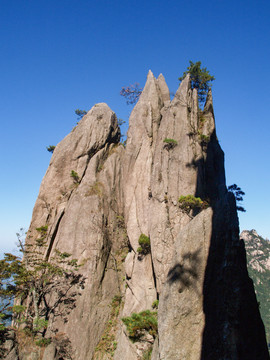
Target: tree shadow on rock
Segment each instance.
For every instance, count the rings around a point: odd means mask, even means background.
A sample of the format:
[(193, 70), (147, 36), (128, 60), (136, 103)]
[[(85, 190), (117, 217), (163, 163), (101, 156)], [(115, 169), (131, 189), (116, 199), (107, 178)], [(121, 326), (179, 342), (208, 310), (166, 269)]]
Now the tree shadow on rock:
[(182, 257), (181, 262), (177, 262), (168, 272), (167, 280), (170, 285), (177, 283), (179, 286), (178, 292), (181, 293), (184, 289), (192, 287), (198, 292), (196, 284), (199, 275), (198, 270), (201, 261), (200, 258), (200, 253), (201, 249), (197, 249), (197, 250), (193, 252), (189, 252), (185, 253)]
[(44, 314), (48, 319), (51, 313), (54, 319), (60, 317), (65, 324), (68, 320), (68, 316), (72, 310), (76, 308), (76, 303), (79, 295), (81, 297), (81, 292), (84, 288), (86, 279), (82, 274), (77, 274), (71, 273), (66, 276), (66, 281), (62, 283), (62, 287), (55, 286), (55, 288), (51, 289), (53, 292), (53, 300), (50, 304), (46, 303), (44, 310)]

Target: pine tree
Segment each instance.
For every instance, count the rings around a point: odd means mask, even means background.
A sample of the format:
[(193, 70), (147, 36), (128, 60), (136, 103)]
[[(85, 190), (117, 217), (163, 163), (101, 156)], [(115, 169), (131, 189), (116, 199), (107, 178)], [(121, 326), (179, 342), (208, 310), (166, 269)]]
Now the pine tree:
[(215, 80), (214, 76), (210, 75), (210, 74), (206, 67), (202, 68), (201, 67), (201, 62), (199, 61), (195, 63), (191, 61), (189, 61), (190, 64), (187, 69), (183, 74), (182, 77), (179, 77), (179, 81), (181, 81), (185, 78), (187, 74), (190, 74), (191, 86), (192, 89), (197, 89), (198, 93), (198, 99), (201, 104), (205, 102), (206, 96), (209, 89), (211, 85), (209, 83), (214, 80)]

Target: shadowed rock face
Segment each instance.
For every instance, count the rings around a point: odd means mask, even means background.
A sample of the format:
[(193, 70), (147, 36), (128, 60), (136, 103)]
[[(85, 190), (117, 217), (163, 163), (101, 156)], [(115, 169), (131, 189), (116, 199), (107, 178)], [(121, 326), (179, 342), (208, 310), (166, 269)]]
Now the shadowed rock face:
[[(115, 115), (106, 104), (97, 104), (83, 118), (75, 129), (56, 147), (50, 164), (42, 183), (35, 207), (27, 241), (31, 242), (38, 237), (37, 228), (48, 224), (47, 242), (44, 257), (50, 259), (56, 249), (70, 253), (81, 265), (79, 272), (86, 278), (84, 287), (77, 296), (75, 306), (63, 316), (51, 317), (48, 335), (52, 336), (58, 331), (68, 337), (72, 348), (72, 358), (77, 360), (98, 359), (136, 360), (142, 358), (150, 343), (154, 343), (151, 360), (226, 359), (268, 359), (264, 330), (260, 317), (252, 283), (247, 274), (244, 249), (238, 234), (238, 220), (234, 200), (226, 189), (224, 167), (224, 156), (216, 138), (212, 96), (210, 91), (203, 112), (198, 108), (197, 91), (191, 89), (188, 75), (182, 82), (174, 98), (170, 101), (169, 91), (162, 74), (156, 79), (150, 71), (142, 94), (130, 117), (126, 148), (119, 144), (120, 132)], [(155, 299), (160, 299), (158, 314), (158, 335), (156, 339), (146, 333), (140, 342), (131, 343), (121, 318), (150, 308)], [(203, 210), (195, 209), (187, 213), (179, 208), (178, 197), (189, 194), (199, 197), (210, 205)], [(151, 254), (138, 254), (138, 241), (141, 234), (148, 236), (151, 244)], [(113, 316), (114, 296), (121, 296), (120, 315)], [(78, 173), (79, 180), (75, 181), (70, 175), (72, 170)], [(107, 350), (115, 342), (112, 352)]]

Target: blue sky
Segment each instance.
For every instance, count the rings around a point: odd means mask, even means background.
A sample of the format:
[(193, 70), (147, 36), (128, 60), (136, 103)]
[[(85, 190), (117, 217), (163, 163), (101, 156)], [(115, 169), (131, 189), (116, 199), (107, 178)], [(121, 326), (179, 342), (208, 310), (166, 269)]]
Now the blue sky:
[(53, 1), (49, 0), (0, 0), (0, 40), (1, 50), (0, 101), (2, 173), (0, 177), (1, 200), (0, 215), (0, 252), (14, 250), (17, 230), (21, 227), (28, 228), (41, 181), (51, 159), (45, 146), (57, 144), (77, 124), (74, 110), (78, 108), (88, 110), (97, 102), (106, 102), (119, 117), (127, 120), (131, 110), (119, 93), (122, 87), (138, 81), (143, 87), (149, 68), (157, 76), (162, 72), (171, 91), (175, 91), (179, 85), (178, 78), (186, 69), (189, 60), (202, 62), (216, 78), (213, 84), (213, 95), (218, 137), (225, 154), (227, 184), (237, 183), (246, 193), (244, 205), (248, 212), (239, 215), (241, 229), (255, 228), (261, 236), (270, 238), (269, 209), (270, 197), (268, 189), (270, 181), (269, 159), (270, 147), (269, 142), (270, 124), (268, 104), (270, 93), (270, 46), (270, 4), (269, 0), (225, 1), (221, 0), (199, 1), (166, 1), (150, 0), (146, 1), (64, 0)]

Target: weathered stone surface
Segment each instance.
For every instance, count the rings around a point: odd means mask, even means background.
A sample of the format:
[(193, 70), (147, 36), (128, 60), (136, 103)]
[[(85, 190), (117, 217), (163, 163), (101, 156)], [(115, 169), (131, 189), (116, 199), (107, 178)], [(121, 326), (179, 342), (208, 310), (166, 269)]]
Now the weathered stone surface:
[(118, 337), (118, 343), (117, 348), (114, 355), (114, 359), (133, 359), (137, 360), (137, 352), (136, 347), (130, 340), (125, 332), (125, 330), (123, 326), (122, 329)]
[(38, 351), (36, 351), (25, 354), (22, 355), (21, 359), (24, 360), (39, 360), (40, 358), (40, 350)]
[(80, 179), (83, 179), (86, 170), (90, 159), (108, 144), (118, 141), (120, 135), (116, 117), (106, 104), (101, 103), (94, 106), (65, 139), (58, 144), (55, 149), (48, 169), (41, 184), (39, 195), (33, 211), (33, 216), (30, 228), (31, 237), (39, 236), (35, 229), (45, 224), (50, 221), (49, 237), (53, 237), (53, 234), (60, 221), (71, 195), (76, 188), (74, 181), (71, 176), (72, 169), (79, 174)]
[(9, 353), (12, 349), (14, 346), (14, 341), (10, 339), (11, 340), (6, 340), (3, 345), (3, 348)]
[(1, 334), (0, 347), (0, 358), (2, 355), (2, 358), (12, 360), (14, 359), (17, 360), (17, 346), (15, 338), (15, 331), (10, 329), (3, 334), (4, 333)]
[[(35, 208), (27, 242), (33, 242), (37, 235), (36, 228), (48, 224), (47, 247), (44, 256), (50, 259), (56, 249), (70, 253), (81, 265), (79, 272), (85, 277), (84, 287), (77, 295), (74, 309), (63, 306), (64, 316), (51, 318), (48, 331), (52, 337), (57, 330), (64, 334), (70, 342), (72, 358), (77, 360), (94, 359), (136, 360), (141, 359), (145, 350), (153, 345), (152, 360), (247, 359), (266, 359), (266, 345), (253, 287), (247, 275), (243, 250), (238, 234), (238, 222), (235, 205), (226, 188), (224, 166), (224, 155), (216, 138), (212, 96), (210, 91), (203, 111), (198, 108), (197, 91), (191, 89), (189, 76), (185, 77), (171, 102), (168, 88), (162, 75), (156, 79), (150, 71), (142, 94), (130, 117), (126, 148), (119, 144), (120, 135), (115, 115), (105, 103), (94, 106), (73, 131), (56, 147), (48, 170), (43, 180)], [(155, 340), (146, 334), (139, 342), (131, 343), (121, 318), (148, 309), (152, 310), (152, 302), (159, 298), (160, 302), (158, 313), (159, 335)], [(178, 205), (179, 196), (189, 194), (199, 197), (211, 205), (208, 209), (183, 212)], [(138, 252), (140, 234), (150, 237), (151, 252), (142, 256)], [(122, 305), (118, 307), (116, 315), (112, 318), (113, 299), (116, 295), (122, 298)], [(74, 181), (70, 175), (72, 169), (78, 173), (80, 180)], [(246, 320), (251, 312), (254, 316), (254, 327)], [(243, 339), (249, 339), (247, 344)]]
[(53, 360), (55, 359), (56, 351), (56, 347), (54, 343), (52, 343), (48, 345), (45, 349), (42, 360)]
[(175, 360), (177, 359), (190, 360), (200, 359), (201, 348), (202, 344), (202, 336), (205, 323), (205, 318), (203, 310), (203, 286), (205, 271), (210, 243), (212, 227), (212, 210), (208, 209), (203, 211), (193, 219), (182, 229), (177, 238), (175, 244), (175, 253), (173, 265), (170, 269), (167, 278), (166, 284), (161, 296), (159, 304), (159, 340), (160, 360), (168, 359)]
[(134, 266), (135, 258), (135, 252), (131, 251), (131, 253), (130, 251), (126, 257), (125, 262), (125, 270), (127, 278), (130, 279), (132, 276)]
[(13, 348), (9, 353), (4, 359), (5, 360), (19, 360), (18, 353), (16, 348)]
[(159, 346), (158, 337), (155, 340), (154, 345), (153, 343), (153, 348), (151, 356), (151, 359), (160, 360)]
[[(76, 360), (91, 358), (99, 341), (110, 312), (110, 304), (114, 295), (120, 294), (122, 285), (116, 262), (121, 250), (125, 245), (125, 237), (122, 229), (116, 228), (117, 218), (122, 213), (120, 180), (121, 176), (120, 157), (123, 147), (118, 144), (120, 136), (116, 117), (106, 104), (98, 104), (93, 107), (77, 126), (56, 148), (48, 170), (43, 180), (37, 202), (34, 209), (32, 222), (30, 228), (28, 241), (33, 241), (37, 236), (36, 228), (48, 224), (47, 247), (45, 255), (49, 260), (56, 250), (64, 251), (72, 254), (72, 258), (77, 259), (80, 266), (80, 272), (85, 278), (84, 287), (77, 296), (75, 308), (62, 306), (63, 315), (50, 319), (50, 335), (54, 337), (54, 332), (60, 328), (71, 343), (72, 355)], [(72, 169), (76, 171), (80, 178), (76, 183), (70, 175)]]

